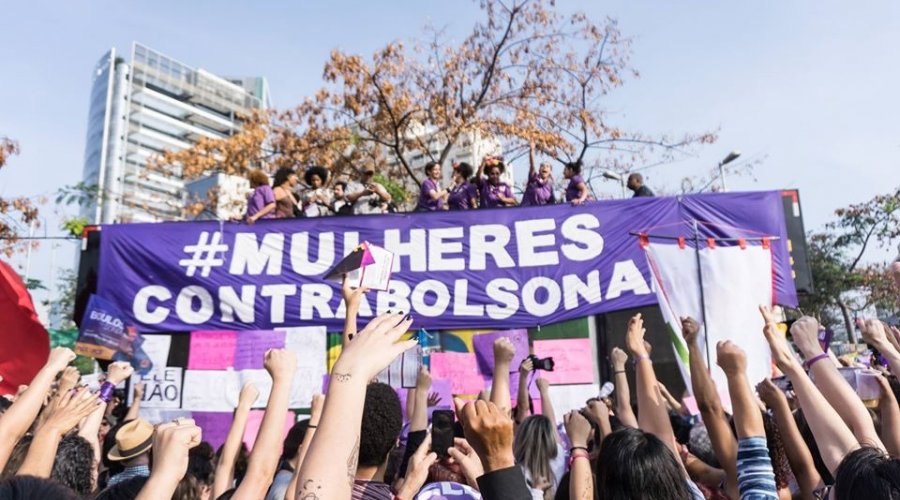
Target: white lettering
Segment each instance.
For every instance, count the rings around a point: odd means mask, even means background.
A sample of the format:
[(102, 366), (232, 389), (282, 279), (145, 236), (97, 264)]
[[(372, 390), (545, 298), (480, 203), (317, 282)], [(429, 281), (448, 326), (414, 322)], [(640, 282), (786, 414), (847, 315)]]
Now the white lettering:
[[(179, 318), (184, 322), (190, 324), (200, 324), (206, 322), (213, 316), (214, 310), (214, 304), (212, 296), (207, 290), (197, 284), (183, 288), (180, 292), (176, 300), (176, 312)], [(196, 309), (194, 308), (194, 299), (198, 299), (200, 308)]]
[(401, 263), (402, 257), (407, 257), (409, 262), (409, 270), (417, 272), (424, 272), (427, 268), (426, 235), (426, 229), (410, 229), (409, 234), (410, 238), (408, 242), (400, 242), (400, 230), (396, 229), (389, 229), (384, 231), (384, 248), (395, 254), (392, 272), (399, 272), (402, 268)]
[[(549, 315), (556, 311), (559, 307), (561, 296), (561, 291), (558, 283), (549, 278), (543, 277), (535, 277), (526, 282), (522, 289), (522, 302), (526, 310), (532, 315), (541, 317)], [(538, 290), (546, 289), (546, 298), (541, 302), (538, 297)]]
[(314, 262), (310, 258), (310, 236), (308, 232), (293, 233), (291, 240), (291, 251), (290, 256), (292, 269), (296, 273), (305, 276), (315, 276), (326, 272), (333, 264), (335, 255), (334, 236), (333, 232), (318, 233), (315, 238), (318, 242), (317, 258)]
[(463, 237), (463, 227), (452, 227), (450, 228), (440, 228), (430, 230), (428, 234), (428, 267), (430, 271), (460, 271), (465, 269), (465, 261), (462, 257), (452, 258), (446, 258), (444, 254), (460, 254), (463, 250), (463, 246), (461, 241), (449, 242), (447, 239)]
[(261, 244), (257, 243), (257, 235), (253, 233), (236, 233), (229, 273), (235, 275), (247, 274), (252, 275), (260, 275), (265, 270), (267, 275), (278, 276), (281, 272), (284, 239), (284, 233), (270, 233), (265, 235)]
[[(516, 237), (519, 267), (529, 267), (553, 265), (559, 264), (559, 256), (556, 250), (556, 238), (553, 232), (557, 226), (554, 219), (534, 219), (515, 222)], [(552, 249), (548, 251), (538, 251), (538, 247), (548, 247)], [(551, 233), (541, 234), (535, 234), (541, 231)]]
[(160, 305), (156, 307), (151, 311), (149, 304), (151, 298), (160, 301), (165, 301), (171, 299), (172, 295), (170, 291), (162, 286), (152, 285), (141, 288), (135, 296), (133, 303), (133, 315), (138, 322), (149, 325), (162, 323), (168, 316), (171, 310)]
[(479, 225), (470, 227), (470, 270), (486, 270), (486, 256), (491, 255), (497, 268), (507, 268), (514, 267), (515, 263), (505, 247), (510, 241), (510, 231), (507, 226), (497, 224)]
[(617, 298), (625, 291), (631, 291), (636, 295), (643, 295), (651, 293), (649, 287), (638, 269), (632, 260), (628, 260), (615, 263), (610, 284), (607, 290), (606, 300)]
[(285, 297), (296, 294), (298, 288), (293, 284), (270, 284), (262, 286), (260, 293), (261, 296), (271, 298), (270, 305), (270, 319), (272, 323), (283, 323), (285, 315)]
[[(412, 293), (411, 298), (413, 307), (418, 314), (429, 317), (434, 317), (439, 316), (447, 310), (450, 302), (450, 296), (449, 291), (446, 285), (438, 280), (428, 279), (417, 284)], [(425, 297), (430, 292), (436, 296), (434, 303), (430, 305), (426, 302)]]
[(311, 320), (314, 316), (314, 310), (319, 319), (334, 318), (329, 303), (333, 295), (333, 289), (327, 284), (318, 283), (316, 284), (308, 284), (301, 286), (300, 318), (303, 320)]
[(582, 282), (580, 278), (576, 275), (567, 275), (563, 276), (563, 288), (565, 308), (567, 310), (575, 309), (579, 304), (579, 295), (589, 304), (599, 303), (602, 298), (602, 292), (600, 282), (600, 275), (599, 270), (594, 270), (588, 273), (586, 281)]
[(455, 316), (471, 316), (480, 317), (484, 315), (484, 305), (471, 305), (467, 303), (468, 289), (468, 280), (462, 279), (456, 279), (454, 286), (454, 297), (453, 295), (454, 305), (453, 312)]
[(241, 288), (241, 294), (240, 298), (232, 286), (224, 286), (219, 288), (219, 299), (220, 303), (219, 307), (222, 315), (222, 322), (235, 322), (235, 315), (237, 315), (241, 323), (253, 323), (255, 319), (255, 302), (256, 285), (243, 285)]
[(572, 243), (561, 244), (562, 253), (569, 259), (575, 261), (587, 261), (600, 255), (604, 246), (604, 239), (599, 233), (592, 230), (600, 227), (599, 221), (594, 215), (585, 213), (572, 216), (566, 219), (561, 226), (561, 235)]
[(389, 310), (395, 313), (400, 312), (410, 312), (410, 303), (408, 299), (411, 291), (407, 284), (398, 280), (390, 280), (388, 291), (379, 292), (377, 299), (377, 310), (380, 315)]
[(487, 315), (493, 319), (505, 319), (510, 317), (519, 309), (519, 299), (513, 292), (518, 291), (518, 285), (514, 280), (506, 278), (500, 278), (489, 281), (486, 288), (486, 294), (492, 299), (498, 302), (499, 305), (493, 304), (486, 306)]

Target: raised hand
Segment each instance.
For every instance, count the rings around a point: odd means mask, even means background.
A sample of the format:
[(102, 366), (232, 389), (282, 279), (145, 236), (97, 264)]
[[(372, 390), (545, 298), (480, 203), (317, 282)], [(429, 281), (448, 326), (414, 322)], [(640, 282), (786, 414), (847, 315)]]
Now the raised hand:
[(767, 306), (760, 306), (760, 311), (766, 323), (763, 329), (764, 335), (770, 347), (772, 358), (780, 370), (785, 373), (790, 369), (795, 367), (798, 363), (793, 351), (786, 339), (778, 329), (773, 316), (770, 310)]
[(772, 409), (780, 404), (788, 405), (787, 396), (768, 378), (766, 378), (757, 385), (756, 389), (760, 398), (769, 409)]
[(512, 448), (514, 435), (513, 430), (513, 421), (493, 403), (479, 400), (473, 403), (465, 403), (461, 400), (455, 398), (456, 413), (463, 427), (466, 439), (480, 458), (487, 473), (514, 466), (515, 462)]
[(270, 349), (265, 353), (264, 366), (272, 378), (274, 382), (285, 382), (289, 383), (293, 378), (297, 365), (297, 361), (296, 354), (286, 349)]
[(700, 325), (698, 321), (690, 316), (680, 317), (682, 330), (682, 334), (685, 340), (689, 344), (697, 343), (699, 339)]
[(719, 341), (716, 346), (717, 350), (717, 363), (728, 377), (740, 375), (746, 373), (746, 355), (742, 349), (731, 341)]
[(589, 439), (592, 428), (587, 419), (578, 411), (573, 410), (564, 415), (563, 421), (566, 432), (571, 442), (573, 447), (586, 447)]
[(626, 347), (632, 356), (641, 357), (645, 357), (649, 355), (644, 343), (644, 336), (646, 331), (643, 326), (642, 314), (638, 313), (629, 320), (626, 336)]
[(114, 385), (118, 385), (129, 378), (133, 374), (134, 370), (132, 366), (127, 362), (121, 361), (110, 364), (107, 374), (107, 381), (113, 383)]
[(142, 401), (144, 393), (145, 393), (146, 385), (144, 382), (139, 382), (134, 385), (134, 389), (133, 396), (134, 401)]
[(864, 319), (858, 319), (857, 324), (866, 343), (881, 350), (882, 347), (888, 343), (887, 333), (882, 322), (876, 319), (862, 320)]
[(545, 392), (549, 390), (549, 382), (545, 379), (541, 377), (540, 377), (535, 380), (535, 382), (540, 392)]
[[(179, 418), (174, 421), (159, 425), (154, 432), (152, 448), (153, 452), (153, 463), (151, 477), (138, 498), (143, 498), (145, 492), (151, 485), (167, 491), (171, 488), (173, 492), (179, 481), (183, 478), (187, 471), (190, 450), (200, 444), (202, 440), (202, 429), (195, 424), (193, 419)], [(157, 498), (148, 496), (146, 498)]]
[(397, 495), (400, 499), (413, 498), (425, 483), (428, 477), (429, 469), (437, 460), (437, 454), (430, 451), (431, 437), (430, 432), (421, 444), (410, 458), (408, 464), (404, 483)]
[(98, 403), (98, 396), (92, 393), (85, 388), (81, 388), (72, 391), (68, 391), (62, 395), (57, 405), (51, 409), (49, 414), (44, 422), (42, 426), (55, 431), (61, 436), (67, 433), (82, 421), (81, 420), (93, 412)]
[(790, 331), (795, 344), (807, 360), (823, 352), (823, 351), (818, 339), (819, 329), (819, 322), (813, 318), (805, 315), (792, 324)]
[(63, 371), (59, 381), (58, 390), (59, 393), (63, 393), (68, 391), (75, 387), (80, 379), (80, 374), (77, 368), (68, 365)]
[(427, 403), (428, 407), (434, 407), (438, 405), (442, 400), (442, 399), (438, 393), (433, 392), (428, 394)]
[(354, 377), (360, 377), (367, 381), (371, 380), (394, 360), (397, 356), (417, 345), (416, 339), (399, 342), (400, 337), (409, 330), (413, 320), (409, 315), (395, 314), (383, 314), (370, 321), (368, 325), (354, 337), (354, 340), (345, 347), (335, 365), (332, 374), (332, 383), (346, 381)]
[(310, 424), (317, 425), (321, 417), (325, 402), (326, 396), (322, 394), (314, 394), (312, 398), (310, 420)]
[(605, 422), (609, 426), (609, 409), (606, 404), (598, 400), (592, 400), (587, 405), (585, 409), (588, 417), (597, 425), (603, 427), (601, 424)]
[(368, 287), (363, 286), (359, 287), (354, 287), (350, 284), (346, 274), (344, 274), (342, 281), (342, 296), (347, 306), (353, 305), (357, 305), (361, 299), (368, 291)]
[(532, 360), (530, 357), (526, 357), (520, 364), (519, 368), (520, 380), (524, 377), (528, 375), (534, 369)]
[(455, 438), (453, 447), (449, 448), (448, 452), (451, 458), (460, 465), (468, 485), (474, 488), (478, 488), (477, 479), (484, 474), (484, 467), (478, 455), (465, 439), (459, 438)]
[(250, 382), (246, 382), (243, 386), (240, 392), (238, 402), (238, 406), (244, 408), (250, 408), (255, 402), (258, 399), (259, 391), (254, 384)]
[(57, 373), (63, 370), (71, 362), (76, 358), (75, 354), (71, 349), (64, 347), (57, 347), (51, 350), (46, 366)]
[(429, 371), (427, 367), (423, 363), (419, 368), (417, 375), (416, 382), (416, 391), (420, 390), (426, 393), (431, 388), (432, 382), (432, 378)]
[(628, 357), (627, 353), (623, 350), (618, 347), (614, 347), (611, 353), (611, 360), (614, 367), (615, 371), (619, 371), (625, 368)]
[(512, 360), (516, 353), (515, 347), (509, 339), (505, 337), (500, 337), (494, 341), (493, 348), (495, 364), (504, 364), (508, 365)]

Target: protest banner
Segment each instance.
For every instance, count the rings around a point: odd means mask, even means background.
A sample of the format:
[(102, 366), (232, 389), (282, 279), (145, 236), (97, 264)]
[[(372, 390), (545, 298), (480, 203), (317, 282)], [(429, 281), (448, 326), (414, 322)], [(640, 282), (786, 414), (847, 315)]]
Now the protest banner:
[[(131, 380), (132, 389), (135, 383), (142, 382), (146, 385), (141, 402), (141, 409), (181, 409), (181, 401), (183, 369), (179, 367), (156, 367), (146, 375), (134, 374)], [(133, 398), (133, 390), (128, 397), (129, 406)]]
[(116, 305), (98, 295), (91, 295), (80, 326), (78, 339), (75, 345), (75, 354), (106, 360), (112, 360), (114, 356), (119, 350), (122, 344), (127, 343), (126, 326), (124, 315)]
[(343, 328), (343, 307), (339, 283), (323, 278), (329, 269), (362, 241), (369, 241), (395, 254), (389, 290), (369, 292), (360, 303), (360, 320), (388, 310), (411, 312), (415, 328), (456, 329), (533, 327), (604, 312), (654, 304), (649, 267), (632, 232), (656, 228), (657, 234), (683, 235), (690, 220), (709, 221), (700, 228), (700, 237), (723, 237), (750, 232), (774, 236), (772, 247), (776, 295), (780, 304), (796, 305), (780, 192), (723, 193), (596, 202), (578, 206), (564, 205), (450, 212), (262, 221), (254, 225), (212, 222), (107, 225), (102, 228), (98, 293), (120, 308), (144, 332), (186, 331), (195, 329), (268, 330), (281, 327), (323, 325), (333, 332)]

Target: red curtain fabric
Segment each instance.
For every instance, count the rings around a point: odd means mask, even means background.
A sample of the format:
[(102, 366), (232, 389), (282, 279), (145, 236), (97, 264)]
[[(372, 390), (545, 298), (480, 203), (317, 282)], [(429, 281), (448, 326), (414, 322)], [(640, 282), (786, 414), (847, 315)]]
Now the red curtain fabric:
[(50, 349), (48, 332), (39, 321), (30, 295), (24, 283), (16, 271), (5, 262), (0, 261), (0, 375), (4, 376), (0, 388), (0, 394), (15, 393), (19, 385), (28, 384), (47, 361)]

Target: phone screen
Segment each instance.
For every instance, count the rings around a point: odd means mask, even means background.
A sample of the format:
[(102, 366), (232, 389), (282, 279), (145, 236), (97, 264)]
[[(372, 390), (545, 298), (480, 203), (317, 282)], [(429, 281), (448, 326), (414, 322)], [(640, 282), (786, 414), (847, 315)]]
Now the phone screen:
[(448, 451), (454, 444), (454, 412), (451, 410), (434, 410), (432, 417), (432, 431), (431, 429), (432, 438), (431, 449), (440, 457), (444, 458), (449, 456)]

